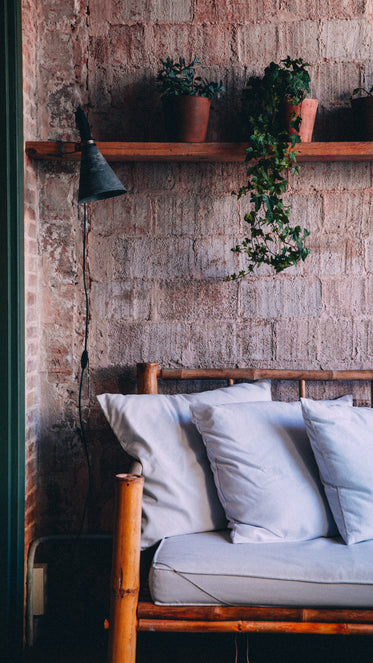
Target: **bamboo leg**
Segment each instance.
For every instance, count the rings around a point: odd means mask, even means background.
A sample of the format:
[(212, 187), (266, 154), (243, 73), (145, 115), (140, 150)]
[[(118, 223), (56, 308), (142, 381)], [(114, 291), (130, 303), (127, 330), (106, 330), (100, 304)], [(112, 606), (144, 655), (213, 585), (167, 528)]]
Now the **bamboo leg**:
[(138, 394), (157, 394), (158, 388), (157, 382), (158, 370), (158, 364), (155, 362), (150, 362), (146, 363), (137, 363), (137, 376)]
[(111, 581), (111, 596), (108, 663), (136, 663), (137, 610), (139, 587), (140, 548), (141, 528), (141, 509), (142, 501), (143, 477), (125, 474), (116, 476), (116, 505), (114, 529), (112, 570)]

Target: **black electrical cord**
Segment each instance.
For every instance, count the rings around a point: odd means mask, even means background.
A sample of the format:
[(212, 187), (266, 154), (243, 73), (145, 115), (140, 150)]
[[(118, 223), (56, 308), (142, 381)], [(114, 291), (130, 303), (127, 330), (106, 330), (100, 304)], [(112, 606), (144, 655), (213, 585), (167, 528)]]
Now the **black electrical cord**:
[(84, 205), (83, 238), (83, 259), (82, 263), (84, 295), (85, 295), (85, 323), (84, 348), (81, 357), (81, 370), (78, 401), (79, 425), (79, 432), (87, 464), (88, 478), (88, 485), (82, 513), (81, 522), (78, 534), (78, 539), (83, 530), (91, 488), (91, 466), (84, 423), (82, 415), (82, 401), (83, 381), (89, 358), (88, 353), (89, 312), (89, 302), (86, 278), (86, 264), (87, 242), (87, 208), (85, 203)]

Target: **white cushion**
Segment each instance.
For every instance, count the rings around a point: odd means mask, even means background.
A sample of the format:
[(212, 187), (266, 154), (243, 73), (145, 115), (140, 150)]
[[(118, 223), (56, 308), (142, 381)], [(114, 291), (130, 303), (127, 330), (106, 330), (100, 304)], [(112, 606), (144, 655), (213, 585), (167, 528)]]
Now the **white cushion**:
[(169, 395), (135, 395), (103, 394), (98, 396), (98, 400), (117, 438), (127, 453), (142, 463), (145, 480), (144, 487), (142, 533), (142, 547), (146, 548), (166, 536), (217, 529), (225, 526), (226, 522), (224, 513), (219, 501), (203, 443), (200, 435), (191, 421), (189, 407), (198, 404), (213, 404), (239, 401), (266, 400), (271, 399), (270, 382), (262, 381), (249, 384), (245, 383), (201, 393)]
[(320, 403), (302, 399), (303, 416), (328, 500), (340, 533), (345, 543), (352, 544), (373, 538), (373, 409), (357, 407), (351, 408), (341, 406), (333, 410)]
[[(237, 403), (215, 406), (195, 406), (191, 407), (192, 417), (202, 435), (213, 472), (220, 500), (225, 510), (233, 543), (252, 542), (296, 541), (325, 536), (333, 536), (337, 531), (319, 478), (317, 466), (307, 436), (300, 403), (272, 402), (268, 403)], [(352, 397), (348, 397), (348, 402), (352, 405)]]
[(299, 542), (287, 542), (262, 544), (248, 543), (233, 547), (227, 531), (200, 533), (173, 537), (163, 540), (155, 554), (150, 573), (149, 584), (153, 599), (157, 604), (176, 605), (212, 605), (217, 604), (267, 606), (298, 606), (371, 608), (373, 604), (373, 540), (347, 547), (340, 538), (321, 538)]

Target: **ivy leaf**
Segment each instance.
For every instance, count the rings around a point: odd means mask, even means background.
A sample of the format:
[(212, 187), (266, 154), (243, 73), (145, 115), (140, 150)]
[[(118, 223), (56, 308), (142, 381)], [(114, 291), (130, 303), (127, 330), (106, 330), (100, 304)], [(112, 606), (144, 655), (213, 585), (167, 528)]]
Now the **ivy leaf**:
[[(246, 151), (245, 160), (248, 164), (247, 173), (247, 184), (239, 189), (238, 198), (249, 193), (253, 209), (244, 216), (250, 230), (250, 236), (245, 238), (235, 249), (236, 253), (243, 249), (248, 259), (248, 266), (235, 277), (240, 278), (250, 273), (261, 264), (271, 265), (277, 273), (306, 258), (310, 250), (304, 246), (304, 240), (309, 236), (309, 231), (298, 226), (293, 227), (289, 224), (290, 208), (283, 203), (282, 196), (287, 190), (289, 182), (284, 174), (289, 169), (292, 175), (299, 175), (295, 145), (300, 142), (299, 136), (288, 132), (281, 127), (279, 110), (282, 99), (286, 97), (296, 104), (300, 102), (309, 91), (310, 79), (307, 69), (309, 65), (300, 58), (292, 59), (288, 56), (278, 64), (271, 62), (265, 70), (263, 77), (250, 77), (243, 98), (243, 110), (247, 124), (249, 145)], [(291, 123), (292, 128), (299, 129), (300, 119), (294, 114)], [(264, 225), (269, 229), (266, 233), (263, 229)], [(275, 243), (278, 249), (273, 249)]]

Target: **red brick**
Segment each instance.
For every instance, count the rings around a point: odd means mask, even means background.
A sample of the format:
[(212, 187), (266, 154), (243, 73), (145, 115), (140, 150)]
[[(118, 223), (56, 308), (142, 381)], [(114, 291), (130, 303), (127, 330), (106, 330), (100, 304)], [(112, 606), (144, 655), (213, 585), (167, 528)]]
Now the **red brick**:
[[(318, 333), (319, 339), (317, 355), (321, 365), (333, 366), (337, 369), (342, 368), (353, 368), (355, 359), (354, 342), (354, 330), (353, 323), (350, 318), (343, 318), (339, 316), (337, 320), (334, 318), (327, 318), (319, 322)], [(338, 348), (338, 352), (335, 352), (335, 348)], [(334, 339), (332, 344), (330, 339)]]
[(278, 59), (286, 58), (288, 55), (292, 58), (303, 58), (304, 61), (312, 64), (318, 62), (320, 58), (319, 37), (319, 22), (306, 20), (289, 23), (282, 23), (278, 26), (279, 44)]
[(353, 278), (349, 277), (342, 278), (339, 277), (331, 279), (322, 279), (323, 295), (323, 304), (329, 316), (355, 317), (371, 313), (371, 300), (368, 296), (367, 279), (360, 277)]
[(91, 291), (91, 315), (102, 319), (111, 320), (135, 320), (139, 319), (146, 320), (150, 318), (151, 314), (151, 286), (142, 280), (125, 280), (127, 281), (113, 282), (109, 284), (97, 283), (93, 283)]
[(373, 196), (371, 191), (352, 192), (347, 190), (342, 192), (324, 194), (325, 231), (329, 234), (338, 233), (358, 235), (366, 235), (369, 233), (373, 211)]
[(295, 189), (307, 192), (312, 191), (339, 191), (354, 190), (370, 188), (371, 184), (371, 167), (369, 163), (357, 162), (358, 163), (348, 162), (342, 163), (332, 162), (331, 163), (317, 164), (305, 163), (301, 164), (300, 173), (300, 177), (294, 176), (290, 178)]
[(205, 22), (206, 21), (237, 24), (254, 22), (269, 21), (278, 16), (278, 6), (276, 0), (259, 0), (256, 2), (248, 2), (245, 0), (196, 0), (196, 4), (195, 17), (197, 21)]
[(154, 288), (155, 316), (159, 319), (173, 321), (182, 320), (186, 321), (213, 320), (235, 320), (238, 313), (238, 299), (237, 295), (238, 283), (225, 283), (221, 281), (179, 281), (162, 281)]
[(145, 51), (145, 26), (141, 23), (137, 23), (132, 25), (113, 25), (109, 34), (108, 50), (110, 55), (110, 60), (107, 64), (111, 65), (109, 75), (118, 69), (124, 72), (128, 67), (135, 68), (143, 67)]
[[(266, 66), (273, 60), (278, 60), (278, 39), (276, 25), (261, 24), (238, 26), (237, 32), (238, 48), (238, 59), (242, 66), (247, 66), (250, 74), (254, 73), (262, 75)], [(258, 64), (261, 71), (257, 70)]]
[(274, 358), (273, 332), (273, 323), (271, 322), (257, 319), (253, 319), (249, 321), (244, 321), (238, 320), (236, 326), (237, 360), (238, 366), (271, 367)]
[(234, 272), (238, 273), (244, 264), (244, 257), (241, 255), (237, 255), (230, 249), (237, 244), (236, 238), (232, 237), (230, 241), (228, 237), (212, 237), (205, 239), (196, 240), (194, 244), (195, 260), (195, 266), (193, 270), (193, 274), (194, 278), (218, 278), (223, 279)]
[(340, 20), (334, 20), (326, 22), (322, 26), (320, 38), (321, 48), (321, 53), (324, 58), (331, 61), (340, 60), (349, 62), (355, 60), (368, 60), (373, 47), (373, 36), (371, 26), (361, 17), (360, 19)]
[(322, 301), (321, 284), (318, 278), (301, 278), (297, 275), (290, 278), (277, 276), (270, 278), (246, 281), (242, 281), (240, 290), (241, 298), (241, 317), (246, 318), (257, 318), (261, 319), (276, 318), (296, 319), (320, 316), (322, 311)]
[(352, 18), (357, 16), (361, 16), (364, 12), (364, 0), (280, 0), (279, 9), (277, 16), (280, 21), (295, 21), (306, 18), (310, 18), (317, 20), (328, 18)]
[(312, 368), (318, 366), (319, 328), (320, 322), (319, 318), (311, 318), (307, 319), (283, 320), (274, 323), (274, 355), (277, 365), (291, 368), (295, 368), (301, 365), (307, 368)]
[(341, 107), (346, 107), (350, 108), (350, 101), (352, 90), (360, 84), (361, 65), (357, 61), (337, 62), (331, 61), (324, 59), (312, 68), (311, 75), (311, 95), (319, 100), (319, 108), (318, 112), (323, 108), (331, 109)]

